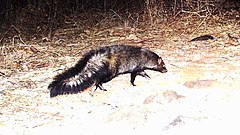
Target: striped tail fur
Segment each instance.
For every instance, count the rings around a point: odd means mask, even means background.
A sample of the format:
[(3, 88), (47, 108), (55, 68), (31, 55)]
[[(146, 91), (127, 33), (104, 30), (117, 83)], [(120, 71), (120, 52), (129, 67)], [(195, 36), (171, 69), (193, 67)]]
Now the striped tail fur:
[(97, 64), (93, 61), (91, 64), (91, 59), (97, 59), (93, 57), (96, 57), (97, 53), (96, 51), (91, 51), (86, 54), (79, 60), (75, 66), (54, 77), (53, 81), (51, 83), (48, 87), (48, 88), (50, 91), (50, 97), (54, 97), (58, 95), (68, 94), (72, 94), (80, 92), (90, 87), (95, 84), (97, 80), (96, 81), (99, 72), (97, 68), (95, 67), (99, 67), (99, 65), (97, 66), (93, 64)]

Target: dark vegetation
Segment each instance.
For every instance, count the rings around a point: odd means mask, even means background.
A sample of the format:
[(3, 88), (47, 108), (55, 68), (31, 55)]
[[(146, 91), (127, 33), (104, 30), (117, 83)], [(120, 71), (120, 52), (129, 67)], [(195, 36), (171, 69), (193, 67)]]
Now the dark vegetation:
[[(43, 38), (50, 40), (54, 37), (56, 30), (64, 28), (75, 28), (78, 32), (73, 34), (83, 33), (85, 29), (96, 27), (100, 29), (102, 24), (106, 25), (109, 27), (123, 25), (134, 27), (137, 27), (143, 25), (155, 26), (157, 24), (162, 22), (176, 19), (177, 20), (179, 16), (186, 14), (200, 18), (209, 17), (215, 14), (224, 15), (228, 11), (235, 12), (235, 14), (239, 14), (239, 4), (238, 0), (189, 0), (191, 1), (183, 0), (117, 0), (43, 0), (1, 0), (0, 9), (0, 20), (1, 26), (0, 31), (1, 45), (14, 38), (24, 38), (24, 40), (42, 39)], [(239, 16), (229, 15), (228, 17), (239, 19)]]

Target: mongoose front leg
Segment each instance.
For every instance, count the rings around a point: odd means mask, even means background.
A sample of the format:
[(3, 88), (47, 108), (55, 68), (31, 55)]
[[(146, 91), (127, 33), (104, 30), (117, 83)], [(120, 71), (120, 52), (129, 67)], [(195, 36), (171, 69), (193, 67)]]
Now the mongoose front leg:
[(135, 79), (137, 75), (137, 72), (132, 72), (131, 75), (131, 80), (130, 81), (133, 86), (137, 86), (134, 84)]
[(132, 72), (131, 75), (131, 81), (130, 81), (133, 86), (136, 86), (134, 83), (136, 76), (139, 75), (146, 78), (150, 78), (148, 74), (144, 71), (141, 71), (137, 72)]
[(150, 76), (144, 71), (140, 71), (142, 72), (139, 72), (136, 74), (146, 78), (150, 79)]

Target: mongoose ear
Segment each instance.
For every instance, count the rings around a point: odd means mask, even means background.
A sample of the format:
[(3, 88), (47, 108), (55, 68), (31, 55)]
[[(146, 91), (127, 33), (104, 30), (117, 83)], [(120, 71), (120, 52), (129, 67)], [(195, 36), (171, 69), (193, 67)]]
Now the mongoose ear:
[(162, 62), (162, 60), (160, 56), (158, 59), (158, 64), (161, 64)]

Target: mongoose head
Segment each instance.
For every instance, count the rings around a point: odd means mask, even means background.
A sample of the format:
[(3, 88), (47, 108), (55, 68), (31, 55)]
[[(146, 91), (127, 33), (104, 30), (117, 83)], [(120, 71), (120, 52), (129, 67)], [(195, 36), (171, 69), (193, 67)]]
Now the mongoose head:
[(166, 65), (165, 64), (161, 57), (159, 57), (157, 61), (157, 67), (154, 69), (162, 73), (166, 73), (167, 71)]
[(146, 63), (148, 63), (147, 66), (148, 64), (147, 69), (148, 69), (161, 72), (162, 73), (166, 73), (167, 71), (166, 66), (164, 62), (161, 57), (157, 56), (156, 57), (152, 59), (148, 59), (150, 60)]

